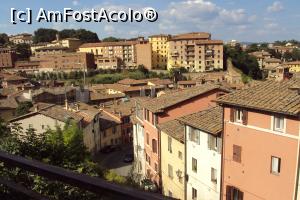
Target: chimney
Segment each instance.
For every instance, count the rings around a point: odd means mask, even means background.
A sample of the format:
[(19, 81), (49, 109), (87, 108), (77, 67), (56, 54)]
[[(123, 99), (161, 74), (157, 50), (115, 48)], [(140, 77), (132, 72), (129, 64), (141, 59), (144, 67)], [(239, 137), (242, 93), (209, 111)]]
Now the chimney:
[(34, 112), (38, 112), (39, 108), (38, 104), (37, 103), (34, 107)]
[(65, 108), (67, 111), (69, 107), (68, 106), (68, 101), (69, 100), (65, 99)]
[(56, 40), (59, 41), (60, 39), (59, 33), (57, 33), (56, 36)]

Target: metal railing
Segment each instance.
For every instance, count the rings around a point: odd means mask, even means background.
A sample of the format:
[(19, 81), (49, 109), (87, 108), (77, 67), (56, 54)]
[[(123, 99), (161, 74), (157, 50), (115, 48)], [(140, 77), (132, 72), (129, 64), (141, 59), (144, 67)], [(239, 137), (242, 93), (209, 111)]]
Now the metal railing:
[[(48, 179), (61, 182), (67, 184), (83, 189), (102, 196), (112, 197), (112, 199), (116, 199), (145, 200), (155, 200), (170, 199), (159, 194), (155, 193), (148, 192), (125, 186), (115, 184), (111, 183), (99, 178), (89, 176), (84, 174), (80, 174), (60, 167), (50, 165), (37, 161), (28, 159), (18, 156), (6, 153), (7, 152), (0, 151), (0, 162), (4, 162), (5, 166), (13, 167), (17, 167), (26, 171), (34, 173), (42, 177), (48, 178)], [(34, 199), (47, 199), (32, 191), (28, 190), (23, 186), (17, 183), (12, 182), (4, 177), (0, 177), (1, 180), (0, 183), (11, 189), (33, 198)]]

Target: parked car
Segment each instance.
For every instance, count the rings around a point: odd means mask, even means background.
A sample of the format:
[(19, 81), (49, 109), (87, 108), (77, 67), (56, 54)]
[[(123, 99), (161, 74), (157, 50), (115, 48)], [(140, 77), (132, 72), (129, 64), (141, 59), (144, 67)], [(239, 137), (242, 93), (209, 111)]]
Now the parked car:
[(141, 184), (144, 189), (144, 190), (154, 192), (158, 192), (158, 188), (156, 184), (149, 179), (145, 179), (141, 181)]
[(123, 162), (128, 163), (129, 163), (133, 162), (134, 158), (133, 154), (126, 154), (123, 160)]

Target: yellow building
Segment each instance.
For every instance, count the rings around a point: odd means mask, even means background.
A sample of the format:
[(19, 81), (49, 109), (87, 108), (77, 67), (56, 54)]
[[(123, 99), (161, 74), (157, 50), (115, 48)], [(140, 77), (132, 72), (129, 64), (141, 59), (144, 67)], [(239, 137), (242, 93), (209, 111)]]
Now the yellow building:
[(154, 69), (165, 69), (167, 68), (168, 44), (168, 39), (172, 36), (168, 35), (161, 34), (159, 35), (154, 35), (149, 37), (149, 43), (151, 44), (152, 50), (152, 65)]
[(165, 196), (169, 196), (178, 199), (185, 199), (185, 163), (184, 165), (185, 157), (184, 134), (184, 127), (179, 121), (175, 120), (170, 121), (166, 122), (159, 125), (159, 129), (161, 130), (161, 169), (162, 191)]
[(292, 61), (294, 62), (289, 62), (283, 63), (283, 65), (288, 67), (289, 68), (289, 72), (293, 72), (291, 73), (296, 72), (300, 72), (300, 61)]

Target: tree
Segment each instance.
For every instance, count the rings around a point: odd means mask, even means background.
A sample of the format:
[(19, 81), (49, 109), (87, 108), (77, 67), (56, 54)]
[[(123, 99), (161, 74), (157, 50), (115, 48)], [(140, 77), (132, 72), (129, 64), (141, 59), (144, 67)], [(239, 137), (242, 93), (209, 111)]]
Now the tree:
[(29, 59), (29, 58), (31, 55), (30, 45), (23, 43), (21, 44), (17, 44), (16, 47), (16, 52), (18, 56), (18, 58), (22, 60), (26, 60)]
[(1, 33), (0, 36), (0, 45), (3, 45), (9, 42), (9, 38), (7, 34), (5, 33)]
[(16, 109), (16, 115), (19, 116), (26, 114), (30, 111), (28, 110), (34, 105), (30, 102), (21, 102)]
[(79, 39), (83, 42), (99, 42), (99, 39), (97, 34), (93, 32), (83, 29), (78, 29), (80, 30), (77, 30), (75, 35), (74, 36), (74, 37)]
[(121, 40), (118, 38), (112, 37), (108, 37), (106, 38), (105, 38), (101, 41), (106, 42), (117, 42)]
[(52, 29), (41, 28), (39, 29), (34, 32), (33, 41), (35, 43), (46, 42), (50, 42), (56, 39), (56, 34), (59, 32), (57, 31), (58, 30)]

